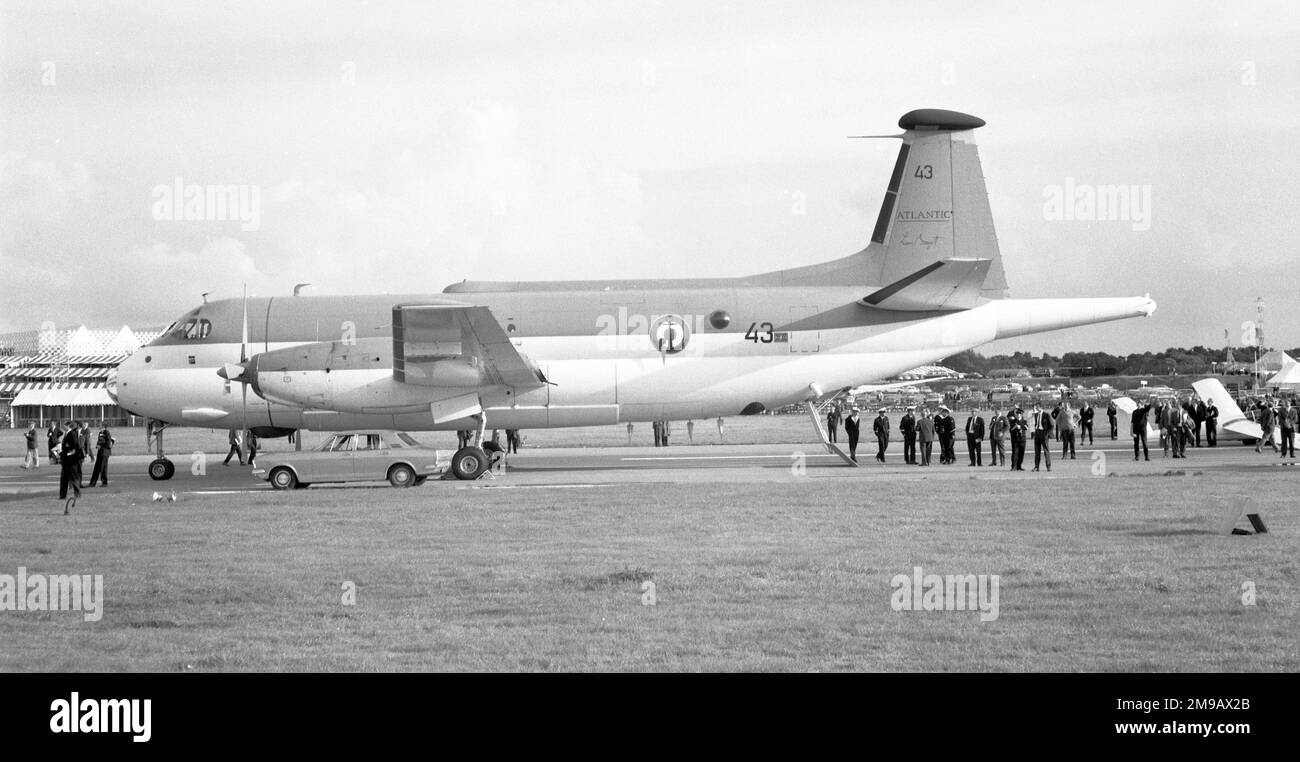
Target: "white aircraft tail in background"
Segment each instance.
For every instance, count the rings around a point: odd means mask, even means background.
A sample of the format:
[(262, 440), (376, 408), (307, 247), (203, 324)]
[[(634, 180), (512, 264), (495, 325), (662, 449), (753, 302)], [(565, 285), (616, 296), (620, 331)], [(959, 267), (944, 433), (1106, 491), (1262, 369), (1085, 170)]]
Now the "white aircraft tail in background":
[[(1132, 415), (1139, 406), (1131, 397), (1123, 396), (1112, 400), (1118, 410), (1123, 413), (1130, 429), (1130, 436), (1132, 436)], [(1146, 435), (1148, 440), (1154, 438), (1158, 440), (1161, 435), (1159, 427), (1155, 422), (1157, 411), (1153, 408), (1148, 414), (1146, 421)]]
[[(1218, 435), (1220, 439), (1255, 441), (1261, 438), (1263, 432), (1260, 423), (1249, 420), (1233, 398), (1218, 379), (1208, 378), (1197, 381), (1192, 384), (1194, 390), (1203, 400), (1212, 401), (1219, 411), (1218, 426)], [(1280, 441), (1280, 435), (1275, 427), (1275, 441)]]

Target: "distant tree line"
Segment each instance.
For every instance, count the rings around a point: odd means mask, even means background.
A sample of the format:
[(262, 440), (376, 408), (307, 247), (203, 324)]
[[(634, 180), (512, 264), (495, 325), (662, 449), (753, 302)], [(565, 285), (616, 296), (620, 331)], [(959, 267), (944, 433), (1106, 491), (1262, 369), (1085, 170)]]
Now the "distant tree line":
[[(1124, 355), (1117, 355), (1101, 352), (1067, 352), (1058, 357), (1047, 353), (1036, 355), (1026, 352), (985, 356), (973, 350), (950, 356), (940, 363), (956, 371), (989, 376), (992, 371), (1008, 369), (1053, 370), (1091, 368), (1091, 375), (1182, 375), (1205, 374), (1224, 371), (1226, 363), (1248, 364), (1254, 361), (1254, 349), (1247, 347), (1208, 348), (1200, 345), (1189, 348), (1169, 348), (1163, 351)], [(1300, 348), (1285, 351), (1293, 357), (1300, 357)], [(1261, 356), (1268, 350), (1260, 349)]]

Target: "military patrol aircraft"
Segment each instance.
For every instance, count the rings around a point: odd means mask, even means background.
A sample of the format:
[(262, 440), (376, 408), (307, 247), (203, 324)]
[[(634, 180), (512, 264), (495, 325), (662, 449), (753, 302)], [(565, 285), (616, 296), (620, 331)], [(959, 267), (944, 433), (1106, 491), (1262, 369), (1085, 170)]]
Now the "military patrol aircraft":
[[(300, 429), (327, 431), (375, 427), (411, 431), (498, 428), (531, 429), (744, 415), (799, 402), (806, 403), (823, 445), (851, 463), (826, 437), (815, 405), (851, 387), (882, 379), (998, 339), (1151, 314), (1156, 305), (1149, 297), (1010, 299), (974, 136), (983, 119), (939, 108), (909, 111), (899, 121), (901, 145), (870, 241), (862, 251), (831, 261), (741, 277), (695, 279), (454, 283), (440, 293), (399, 296), (306, 296), (220, 300), (198, 306), (122, 364), (109, 386), (121, 407), (166, 425), (251, 429), (260, 435), (281, 436)], [(474, 479), (486, 461), (473, 444), (455, 453), (453, 472)], [(170, 478), (174, 470), (160, 442), (149, 473), (156, 479)]]

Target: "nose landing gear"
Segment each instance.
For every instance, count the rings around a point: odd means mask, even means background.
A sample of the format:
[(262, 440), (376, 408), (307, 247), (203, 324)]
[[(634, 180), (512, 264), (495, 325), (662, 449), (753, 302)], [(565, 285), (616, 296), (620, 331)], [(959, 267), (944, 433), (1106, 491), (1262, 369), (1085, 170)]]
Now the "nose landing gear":
[(171, 479), (175, 473), (175, 464), (164, 455), (163, 432), (167, 424), (161, 421), (149, 421), (146, 427), (147, 441), (147, 449), (156, 449), (156, 458), (150, 462), (148, 469), (149, 476), (156, 481), (163, 481)]

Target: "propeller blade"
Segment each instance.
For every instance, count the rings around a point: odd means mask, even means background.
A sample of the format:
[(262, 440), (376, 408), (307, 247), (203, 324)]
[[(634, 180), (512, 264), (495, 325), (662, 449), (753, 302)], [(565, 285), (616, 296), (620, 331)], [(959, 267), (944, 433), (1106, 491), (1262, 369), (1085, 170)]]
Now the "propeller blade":
[(246, 363), (248, 359), (247, 354), (247, 346), (249, 339), (247, 287), (245, 283), (243, 291), (243, 317), (241, 343), (240, 363)]

